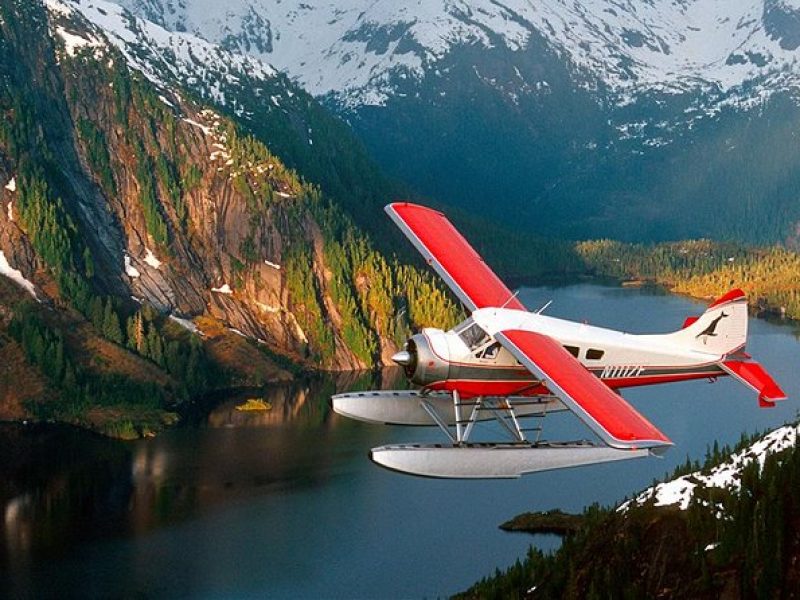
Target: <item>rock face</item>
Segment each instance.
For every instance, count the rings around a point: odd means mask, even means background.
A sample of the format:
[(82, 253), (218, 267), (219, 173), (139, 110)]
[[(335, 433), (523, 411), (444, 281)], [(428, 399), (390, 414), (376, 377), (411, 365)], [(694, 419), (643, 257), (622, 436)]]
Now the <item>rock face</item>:
[[(133, 43), (142, 26), (114, 5), (93, 4), (96, 19), (110, 23), (107, 30), (89, 22), (73, 2), (48, 0), (47, 9), (35, 3), (3, 0), (0, 24), (3, 69), (9, 69), (2, 108), (12, 123), (0, 139), (0, 182), (16, 182), (0, 190), (4, 210), (0, 216), (0, 246), (10, 265), (36, 284), (44, 297), (65, 301), (66, 278), (85, 279), (96, 292), (151, 305), (183, 319), (212, 316), (232, 330), (298, 362), (329, 369), (360, 369), (383, 360), (402, 340), (407, 327), (420, 325), (409, 318), (397, 323), (395, 311), (410, 303), (400, 267), (385, 262), (344, 211), (318, 188), (304, 181), (244, 126), (245, 101), (236, 102), (237, 73), (282, 90), (285, 99), (299, 98), (311, 111), (323, 110), (267, 65), (248, 59), (213, 73), (208, 63), (197, 88), (184, 89), (189, 76), (176, 65), (192, 65), (200, 50), (224, 54), (224, 50), (197, 41), (177, 40), (168, 61)], [(269, 120), (279, 147), (291, 147), (299, 126), (309, 148), (315, 133), (304, 125), (302, 112), (282, 110), (282, 120)], [(60, 236), (73, 241), (68, 258), (60, 261), (47, 251)], [(196, 99), (213, 88), (219, 92), (215, 109)], [(40, 225), (42, 210), (55, 214), (46, 232)], [(336, 165), (337, 156), (323, 156), (320, 160)], [(232, 113), (233, 118), (221, 114), (229, 100)], [(299, 164), (304, 153), (287, 152)], [(448, 303), (441, 314), (455, 313)]]

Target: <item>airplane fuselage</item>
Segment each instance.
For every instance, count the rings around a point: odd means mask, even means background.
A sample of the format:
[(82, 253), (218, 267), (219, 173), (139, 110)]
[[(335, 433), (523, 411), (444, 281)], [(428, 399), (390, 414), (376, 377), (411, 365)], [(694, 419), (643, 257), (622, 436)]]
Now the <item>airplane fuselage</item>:
[(415, 358), (413, 365), (406, 365), (406, 372), (412, 382), (431, 390), (458, 391), (462, 397), (487, 396), (531, 396), (548, 394), (546, 383), (538, 380), (487, 333), (512, 328), (542, 333), (556, 340), (591, 372), (613, 389), (723, 376), (727, 374), (719, 365), (720, 355), (688, 349), (677, 340), (675, 334), (637, 335), (517, 310), (491, 308), (476, 311), (471, 318), (449, 331), (429, 328), (412, 337), (408, 345)]

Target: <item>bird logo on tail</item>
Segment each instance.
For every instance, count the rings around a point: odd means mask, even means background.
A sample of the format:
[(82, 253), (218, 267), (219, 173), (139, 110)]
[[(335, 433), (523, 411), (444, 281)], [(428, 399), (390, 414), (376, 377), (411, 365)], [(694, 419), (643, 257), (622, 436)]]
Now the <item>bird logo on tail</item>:
[(703, 336), (704, 343), (707, 343), (707, 338), (717, 336), (716, 329), (720, 321), (724, 318), (730, 316), (723, 311), (719, 316), (712, 320), (710, 324), (702, 331), (695, 336), (695, 340)]

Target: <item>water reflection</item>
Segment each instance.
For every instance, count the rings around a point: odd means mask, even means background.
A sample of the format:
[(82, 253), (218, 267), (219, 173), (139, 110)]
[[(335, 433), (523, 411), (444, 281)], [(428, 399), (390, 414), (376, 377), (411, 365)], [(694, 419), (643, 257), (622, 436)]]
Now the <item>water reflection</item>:
[[(406, 385), (401, 368), (389, 368), (379, 372), (358, 372), (340, 373), (313, 379), (271, 386), (260, 390), (242, 390), (235, 394), (227, 396), (225, 401), (213, 408), (205, 419), (209, 427), (259, 427), (282, 426), (289, 422), (305, 427), (316, 427), (324, 425), (330, 414), (327, 399), (332, 395), (343, 390), (396, 389)], [(236, 408), (249, 399), (262, 399), (270, 409), (263, 411), (241, 411)]]
[[(338, 391), (402, 385), (402, 373), (395, 368), (380, 372), (354, 373), (319, 377), (237, 392), (205, 414), (191, 416), (192, 426), (174, 430), (154, 439), (128, 443), (110, 440), (65, 426), (28, 426), (9, 424), (0, 426), (0, 511), (3, 530), (0, 563), (17, 572), (36, 559), (64, 555), (79, 542), (105, 537), (138, 535), (200, 514), (220, 504), (255, 494), (324, 484), (342, 464), (342, 454), (354, 447), (353, 460), (364, 460), (360, 447), (342, 443), (342, 439), (363, 440), (364, 430), (333, 414), (327, 399)], [(262, 398), (271, 408), (266, 411), (238, 411), (235, 407), (252, 397)]]
[(38, 426), (4, 425), (0, 428), (0, 504), (3, 517), (3, 543), (0, 547), (0, 564), (23, 566), (32, 556), (42, 552), (49, 554), (90, 535), (102, 535), (119, 527), (117, 517), (126, 510), (131, 491), (130, 479), (126, 475), (130, 461), (130, 450), (121, 444), (63, 426)]
[[(791, 329), (752, 319), (748, 347), (784, 387), (791, 399), (770, 410), (757, 409), (754, 395), (734, 381), (680, 383), (626, 391), (625, 397), (673, 439), (677, 445), (660, 460), (631, 461), (535, 474), (513, 481), (461, 481), (422, 479), (388, 472), (367, 461), (368, 448), (386, 443), (442, 441), (441, 433), (431, 428), (382, 427), (341, 419), (329, 410), (328, 395), (347, 388), (395, 387), (400, 373), (315, 379), (211, 400), (185, 420), (190, 424), (153, 439), (130, 444), (110, 441), (67, 428), (0, 427), (0, 597), (80, 595), (84, 597), (171, 596), (304, 598), (335, 597), (356, 598), (445, 596), (465, 588), (477, 578), (516, 561), (533, 541), (545, 545), (553, 540), (506, 534), (497, 525), (523, 511), (553, 509), (578, 511), (591, 502), (614, 503), (644, 487), (686, 459), (702, 459), (710, 442), (735, 443), (742, 432), (768, 429), (795, 417), (800, 389), (796, 340)], [(520, 296), (528, 306), (539, 307), (553, 299), (547, 314), (638, 332), (662, 332), (678, 328), (688, 314), (696, 314), (704, 306), (681, 297), (654, 295), (650, 290), (577, 286), (523, 290)], [(545, 432), (548, 439), (575, 439), (586, 435), (586, 428), (570, 414), (549, 416)], [(243, 413), (234, 407), (255, 396), (271, 404), (267, 413)]]

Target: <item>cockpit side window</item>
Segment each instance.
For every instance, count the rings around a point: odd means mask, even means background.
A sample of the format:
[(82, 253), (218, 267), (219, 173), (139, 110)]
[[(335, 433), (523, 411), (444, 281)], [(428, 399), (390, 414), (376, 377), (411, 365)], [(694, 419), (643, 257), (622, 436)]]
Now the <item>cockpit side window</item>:
[(467, 347), (473, 350), (489, 341), (489, 336), (476, 324), (470, 319), (457, 329), (457, 333)]
[(477, 358), (486, 359), (492, 359), (496, 358), (501, 346), (499, 342), (494, 342), (479, 350), (475, 354)]

